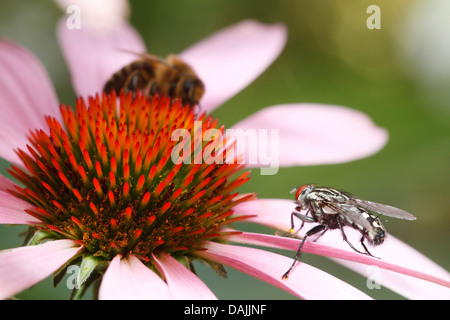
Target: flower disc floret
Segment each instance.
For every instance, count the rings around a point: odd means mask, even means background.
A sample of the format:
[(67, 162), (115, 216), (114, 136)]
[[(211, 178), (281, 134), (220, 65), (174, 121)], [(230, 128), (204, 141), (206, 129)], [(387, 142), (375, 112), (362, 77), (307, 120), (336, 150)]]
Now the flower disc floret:
[[(194, 123), (201, 123), (201, 133), (214, 128), (224, 132), (224, 127), (217, 128), (218, 121), (204, 114), (198, 116), (191, 107), (182, 105), (178, 100), (173, 101), (166, 97), (155, 96), (149, 99), (140, 94), (122, 94), (118, 98), (114, 93), (85, 99), (78, 98), (75, 110), (65, 104), (60, 107), (63, 124), (51, 117), (45, 118), (50, 129), (48, 133), (41, 129), (31, 132), (27, 151), (17, 150), (25, 168), (13, 166), (10, 173), (24, 185), (9, 191), (35, 206), (28, 212), (43, 222), (35, 227), (50, 234), (57, 239), (73, 239), (83, 245), (89, 253), (110, 260), (118, 254), (125, 256), (131, 253), (144, 261), (149, 261), (152, 255), (161, 251), (172, 254), (185, 254), (194, 250), (201, 250), (204, 240), (214, 240), (230, 232), (223, 230), (224, 225), (246, 217), (232, 217), (234, 207), (237, 203), (251, 199), (253, 195), (239, 196), (235, 189), (247, 181), (249, 173), (236, 174), (242, 167), (235, 157), (226, 163), (195, 162), (194, 145), (190, 154), (184, 154), (185, 160), (175, 163), (171, 154), (180, 142), (171, 135), (176, 129), (184, 129), (194, 138)], [(200, 149), (205, 150), (215, 139), (200, 142)], [(227, 149), (223, 141), (223, 147), (216, 150), (226, 158)]]

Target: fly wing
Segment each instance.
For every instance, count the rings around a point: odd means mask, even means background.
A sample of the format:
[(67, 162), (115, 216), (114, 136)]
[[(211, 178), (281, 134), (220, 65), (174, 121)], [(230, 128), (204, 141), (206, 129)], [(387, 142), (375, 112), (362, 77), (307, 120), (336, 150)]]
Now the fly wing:
[(330, 203), (325, 203), (323, 210), (327, 207), (333, 210), (340, 215), (345, 217), (348, 222), (355, 224), (363, 228), (368, 230), (372, 228), (371, 224), (365, 217), (364, 213), (371, 214), (367, 210), (361, 207), (356, 206), (350, 203), (343, 203), (337, 202), (332, 204)]
[(392, 217), (400, 219), (411, 220), (415, 220), (416, 218), (415, 216), (401, 209), (391, 206), (387, 205), (359, 199), (355, 198), (351, 198), (350, 202), (365, 209), (373, 211), (379, 213), (383, 215)]

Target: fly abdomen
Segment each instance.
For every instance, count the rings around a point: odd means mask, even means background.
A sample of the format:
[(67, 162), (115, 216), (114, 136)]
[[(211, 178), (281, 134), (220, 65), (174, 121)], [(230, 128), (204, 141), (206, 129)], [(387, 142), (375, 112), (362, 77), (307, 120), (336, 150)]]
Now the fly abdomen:
[(367, 227), (365, 236), (369, 242), (370, 243), (375, 246), (376, 245), (383, 243), (385, 236), (386, 232), (384, 227), (380, 220), (376, 217), (370, 213), (366, 211), (362, 213), (362, 215), (367, 221), (370, 225), (370, 228), (368, 228)]
[(378, 245), (384, 242), (385, 235), (386, 233), (384, 229), (380, 228), (375, 228), (370, 236), (373, 238), (369, 241), (374, 245)]

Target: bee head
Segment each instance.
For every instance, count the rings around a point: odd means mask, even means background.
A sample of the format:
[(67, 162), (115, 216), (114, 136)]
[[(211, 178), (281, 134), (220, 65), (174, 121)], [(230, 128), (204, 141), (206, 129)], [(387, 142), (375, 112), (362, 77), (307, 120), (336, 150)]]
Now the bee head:
[(184, 80), (183, 85), (183, 92), (184, 96), (189, 98), (191, 104), (198, 104), (199, 101), (202, 97), (205, 91), (204, 85), (202, 81), (198, 78), (193, 76), (188, 78)]

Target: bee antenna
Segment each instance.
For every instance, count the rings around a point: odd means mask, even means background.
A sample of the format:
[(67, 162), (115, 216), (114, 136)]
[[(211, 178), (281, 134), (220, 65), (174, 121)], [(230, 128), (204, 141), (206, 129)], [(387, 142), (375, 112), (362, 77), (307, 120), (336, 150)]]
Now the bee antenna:
[(296, 192), (299, 187), (297, 187), (293, 188), (290, 192), (290, 194), (292, 194)]
[(119, 51), (124, 53), (131, 54), (137, 56), (141, 56), (145, 54), (146, 53), (141, 53), (129, 50), (122, 48), (115, 48)]
[(142, 53), (136, 52), (129, 50), (121, 48), (117, 48), (117, 50), (122, 52), (125, 53), (134, 55), (138, 57), (143, 58), (154, 61), (156, 61), (167, 66), (170, 66), (164, 59), (156, 55), (149, 53), (146, 52)]

